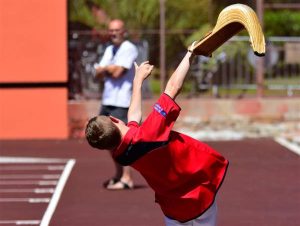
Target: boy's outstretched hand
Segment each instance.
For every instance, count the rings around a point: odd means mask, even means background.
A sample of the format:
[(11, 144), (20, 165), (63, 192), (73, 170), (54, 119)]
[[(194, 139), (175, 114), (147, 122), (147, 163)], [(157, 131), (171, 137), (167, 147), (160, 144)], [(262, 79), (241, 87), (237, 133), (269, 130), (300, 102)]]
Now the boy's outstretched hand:
[(139, 79), (137, 80), (142, 81), (144, 80), (150, 75), (152, 71), (154, 66), (149, 64), (149, 61), (144, 61), (146, 62), (143, 62), (139, 65), (138, 66), (136, 62), (134, 62), (135, 70), (135, 79)]

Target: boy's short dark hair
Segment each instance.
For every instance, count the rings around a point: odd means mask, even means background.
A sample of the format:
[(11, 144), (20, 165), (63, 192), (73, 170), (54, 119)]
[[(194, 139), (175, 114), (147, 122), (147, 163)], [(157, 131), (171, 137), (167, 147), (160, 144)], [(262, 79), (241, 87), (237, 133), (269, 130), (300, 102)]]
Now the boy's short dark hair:
[(90, 119), (86, 127), (85, 134), (87, 140), (90, 145), (95, 148), (101, 149), (112, 150), (114, 149), (120, 144), (121, 140), (121, 133), (117, 126), (113, 124), (113, 123), (109, 117), (105, 116), (97, 116)]

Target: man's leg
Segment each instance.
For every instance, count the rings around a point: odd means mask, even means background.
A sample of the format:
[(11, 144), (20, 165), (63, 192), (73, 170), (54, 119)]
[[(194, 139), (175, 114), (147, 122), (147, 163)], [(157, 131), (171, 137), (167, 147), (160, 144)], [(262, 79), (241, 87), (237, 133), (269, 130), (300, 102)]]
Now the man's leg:
[(115, 162), (116, 170), (116, 178), (120, 178), (114, 183), (109, 184), (105, 187), (108, 189), (112, 190), (127, 189), (132, 189), (134, 186), (133, 181), (131, 177), (131, 168), (128, 166), (122, 166)]
[[(113, 179), (109, 180), (104, 186), (108, 189), (116, 190), (117, 189), (124, 189), (133, 188), (133, 182), (131, 176), (131, 170), (129, 166), (124, 167), (114, 161), (115, 169), (116, 169), (116, 173)], [(110, 115), (115, 117), (127, 123), (127, 118), (128, 108), (123, 108), (111, 106), (102, 106), (100, 113), (100, 114), (108, 116)]]

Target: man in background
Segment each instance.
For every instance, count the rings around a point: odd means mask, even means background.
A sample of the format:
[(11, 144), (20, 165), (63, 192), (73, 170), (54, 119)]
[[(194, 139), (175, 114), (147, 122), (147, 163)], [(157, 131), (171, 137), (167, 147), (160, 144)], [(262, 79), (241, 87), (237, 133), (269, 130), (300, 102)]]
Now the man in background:
[[(96, 78), (103, 79), (104, 81), (104, 87), (102, 97), (102, 104), (100, 112), (100, 115), (110, 115), (118, 118), (127, 123), (127, 114), (132, 93), (132, 83), (134, 76), (134, 63), (138, 55), (138, 51), (135, 45), (126, 39), (126, 31), (124, 21), (118, 19), (114, 19), (109, 22), (108, 29), (109, 34), (112, 44), (107, 47), (102, 58), (99, 63), (95, 65), (96, 74)], [(133, 188), (133, 183), (129, 166), (123, 167), (114, 161), (116, 168), (116, 174), (110, 179), (103, 183), (104, 187), (111, 190), (128, 189)]]

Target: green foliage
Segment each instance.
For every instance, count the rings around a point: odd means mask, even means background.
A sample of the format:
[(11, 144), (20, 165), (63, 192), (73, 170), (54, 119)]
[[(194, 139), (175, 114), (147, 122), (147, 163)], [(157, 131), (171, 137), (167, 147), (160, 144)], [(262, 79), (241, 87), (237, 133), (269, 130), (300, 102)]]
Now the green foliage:
[(68, 20), (72, 22), (78, 22), (86, 25), (90, 27), (92, 27), (96, 25), (93, 17), (90, 12), (90, 11), (86, 5), (84, 0), (72, 0), (68, 1)]
[(279, 10), (281, 11), (269, 11), (269, 10), (265, 12), (264, 19), (264, 31), (266, 36), (300, 36), (300, 15), (299, 11)]
[(117, 11), (119, 15), (115, 15), (125, 20), (127, 24), (130, 29), (146, 29), (157, 28), (157, 27), (159, 20), (159, 1), (155, 0), (121, 0), (123, 1), (118, 1), (119, 5), (115, 7), (120, 10)]
[(198, 29), (202, 24), (207, 22), (208, 18), (208, 13), (209, 13), (207, 9), (209, 5), (209, 1), (207, 0), (183, 0), (179, 1), (166, 1), (166, 25), (167, 29)]
[[(231, 4), (237, 3), (240, 1), (228, 0), (224, 1), (218, 0), (165, 0), (166, 16), (165, 14), (166, 24), (166, 62), (168, 71), (175, 67), (178, 59), (181, 59), (181, 55), (192, 42), (201, 38), (209, 31), (213, 29), (218, 15), (223, 8)], [(127, 27), (129, 31), (141, 34), (143, 39), (147, 39), (150, 47), (150, 62), (158, 66), (159, 60), (159, 38), (160, 0), (89, 0), (104, 10), (110, 18), (120, 18), (126, 21)], [(266, 36), (300, 36), (300, 13), (295, 11), (280, 10), (282, 11), (265, 11), (264, 20), (264, 31)], [(69, 0), (69, 21), (82, 23), (92, 28), (100, 29), (101, 28), (93, 16), (90, 9), (87, 5), (87, 0)], [(228, 58), (239, 50), (248, 50), (248, 42), (242, 47), (240, 42), (236, 44), (230, 43), (227, 45), (223, 45), (214, 52), (214, 55), (218, 55), (221, 51), (226, 51)], [(255, 2), (249, 0), (240, 2), (246, 4), (255, 9)], [(212, 57), (210, 64), (213, 69), (215, 63)], [(245, 31), (238, 34), (248, 36)]]
[[(160, 95), (161, 93), (160, 85), (161, 81), (160, 82), (159, 78), (151, 78), (150, 81), (150, 88), (151, 92), (155, 95)], [(182, 93), (187, 94), (191, 92), (192, 86), (192, 81), (187, 79), (184, 83), (181, 91)]]
[[(186, 30), (183, 32), (166, 36), (167, 46), (168, 49), (177, 46), (181, 48), (190, 44), (193, 40), (197, 40), (213, 27), (219, 12), (227, 5), (237, 3), (238, 1), (229, 0), (225, 1), (211, 0), (165, 0), (166, 16), (166, 27), (167, 31), (179, 31)], [(159, 25), (159, 0), (88, 0), (93, 2), (106, 11), (110, 18), (120, 18), (125, 20), (130, 30), (140, 30), (155, 29), (158, 33)], [(300, 36), (300, 15), (298, 11), (280, 10), (272, 11), (267, 9), (264, 16), (264, 28), (266, 36)], [(87, 6), (87, 0), (69, 0), (69, 20), (75, 22), (79, 22), (88, 26), (96, 28), (99, 27), (89, 8)], [(252, 6), (256, 5), (250, 1), (241, 2)], [(170, 58), (175, 54), (171, 49)], [(191, 30), (196, 32), (191, 34)]]
[(194, 42), (192, 41), (198, 40), (202, 37), (206, 36), (204, 35), (206, 34), (213, 29), (212, 25), (211, 25), (208, 23), (203, 23), (201, 27), (202, 28), (200, 28), (196, 31), (191, 34), (191, 35), (186, 38), (185, 43), (186, 46), (190, 45), (190, 44)]
[[(142, 29), (157, 28), (159, 19), (159, 1), (155, 0), (89, 0), (96, 5), (101, 8), (107, 13), (110, 18), (116, 18), (125, 19), (126, 23), (130, 29)], [(88, 7), (87, 0), (69, 0), (69, 20), (75, 22), (80, 22), (84, 24), (96, 27), (96, 22), (92, 15), (91, 11)]]

